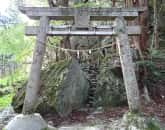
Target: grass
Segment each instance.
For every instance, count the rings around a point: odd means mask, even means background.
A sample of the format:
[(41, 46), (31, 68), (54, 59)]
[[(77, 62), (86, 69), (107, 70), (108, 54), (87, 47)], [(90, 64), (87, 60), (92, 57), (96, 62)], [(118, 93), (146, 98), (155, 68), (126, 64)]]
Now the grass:
[(4, 109), (5, 108), (10, 105), (10, 104), (12, 100), (13, 94), (10, 94), (2, 96), (0, 98), (0, 110)]

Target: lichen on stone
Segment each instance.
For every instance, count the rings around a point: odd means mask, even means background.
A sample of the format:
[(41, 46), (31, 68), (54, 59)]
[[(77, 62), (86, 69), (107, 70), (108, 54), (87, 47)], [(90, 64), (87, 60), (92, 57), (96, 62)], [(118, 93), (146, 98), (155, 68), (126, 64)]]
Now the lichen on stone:
[(122, 125), (123, 123), (126, 128), (126, 130), (128, 129), (129, 130), (133, 130), (132, 128), (134, 127), (135, 130), (164, 130), (161, 127), (160, 123), (155, 118), (151, 117), (146, 117), (144, 116), (140, 113), (133, 113), (129, 112), (127, 113), (123, 116)]

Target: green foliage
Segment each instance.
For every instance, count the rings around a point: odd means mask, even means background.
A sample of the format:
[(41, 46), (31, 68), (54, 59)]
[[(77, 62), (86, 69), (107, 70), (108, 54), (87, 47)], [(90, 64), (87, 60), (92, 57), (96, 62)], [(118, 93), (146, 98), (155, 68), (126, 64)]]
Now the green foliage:
[(0, 54), (11, 54), (15, 57), (11, 60), (15, 60), (13, 62), (17, 63), (19, 66), (19, 67), (15, 72), (0, 79), (0, 84), (4, 85), (8, 85), (16, 81), (25, 79), (26, 77), (25, 68), (26, 70), (26, 65), (23, 65), (23, 62), (26, 62), (27, 57), (31, 55), (32, 50), (34, 41), (34, 39), (30, 38), (24, 37), (24, 25), (22, 24), (18, 25), (14, 25), (9, 28), (5, 29), (1, 29), (0, 32)]
[(155, 120), (150, 119), (147, 123), (148, 128), (146, 129), (149, 130), (161, 130), (159, 126)]
[(10, 94), (0, 97), (0, 110), (6, 107), (10, 104), (12, 100), (13, 94)]
[(10, 75), (5, 76), (4, 78), (0, 78), (0, 83), (1, 87), (0, 85), (1, 89), (3, 87), (12, 87), (10, 86), (15, 85), (16, 87), (16, 83), (20, 81), (23, 81), (27, 79), (27, 75), (24, 71), (24, 68), (20, 68), (22, 69), (17, 69), (15, 72)]
[[(12, 90), (17, 86), (19, 81), (25, 80), (27, 78), (26, 67), (28, 66), (23, 64), (30, 55), (31, 57), (31, 54), (33, 46), (33, 39), (31, 38), (24, 37), (24, 25), (22, 24), (18, 24), (20, 25), (14, 25), (10, 27), (5, 29), (1, 28), (0, 31), (0, 54), (7, 55), (13, 55), (14, 58), (10, 59), (12, 60), (6, 61), (10, 63), (11, 61), (17, 64), (18, 66), (13, 72), (3, 76), (3, 77), (0, 78), (0, 88), (9, 88)], [(13, 91), (11, 91), (11, 94), (5, 95), (1, 97), (0, 98), (0, 109), (4, 108), (5, 107), (10, 104), (12, 99), (13, 93)], [(2, 62), (1, 60), (0, 62)]]
[(26, 56), (29, 55), (32, 50), (33, 44), (32, 39), (30, 39), (24, 38), (24, 26), (22, 25), (13, 25), (12, 27), (5, 29), (0, 30), (0, 54), (13, 54), (15, 57), (16, 61), (20, 62), (24, 60), (25, 60)]
[(165, 60), (165, 53), (164, 52), (165, 50), (161, 50), (154, 49), (150, 50), (150, 56), (152, 59), (155, 58), (159, 58), (163, 60)]

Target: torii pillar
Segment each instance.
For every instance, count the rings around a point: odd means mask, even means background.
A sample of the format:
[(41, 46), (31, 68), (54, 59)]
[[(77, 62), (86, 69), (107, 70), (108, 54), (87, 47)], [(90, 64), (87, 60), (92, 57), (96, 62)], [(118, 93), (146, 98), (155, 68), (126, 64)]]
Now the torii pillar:
[(46, 47), (47, 31), (49, 23), (49, 18), (45, 16), (41, 16), (43, 17), (40, 17), (40, 22), (39, 31), (38, 33), (36, 42), (35, 47), (33, 54), (33, 61), (31, 67), (31, 69), (28, 81), (26, 88), (26, 93), (24, 103), (23, 110), (23, 114), (30, 114), (34, 112), (35, 106), (37, 102), (38, 97), (38, 93), (40, 89), (40, 79), (42, 64), (43, 59)]
[(122, 70), (123, 76), (126, 92), (129, 108), (130, 111), (133, 112), (139, 112), (140, 110), (140, 98), (138, 85), (135, 72), (131, 51), (129, 42), (128, 33), (126, 29), (126, 25), (125, 21), (123, 17), (117, 17), (115, 21), (116, 26), (115, 27), (116, 35), (117, 33), (116, 39), (119, 52), (120, 59)]

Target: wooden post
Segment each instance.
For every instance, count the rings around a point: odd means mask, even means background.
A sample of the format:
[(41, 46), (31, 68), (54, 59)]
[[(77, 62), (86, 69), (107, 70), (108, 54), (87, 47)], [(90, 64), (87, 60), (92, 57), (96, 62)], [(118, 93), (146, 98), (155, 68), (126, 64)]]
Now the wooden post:
[(25, 98), (23, 109), (23, 114), (30, 114), (34, 112), (35, 107), (38, 97), (38, 92), (40, 88), (40, 76), (42, 64), (43, 57), (44, 57), (46, 42), (47, 30), (49, 22), (49, 21), (48, 17), (42, 16), (40, 19), (40, 23), (39, 32), (37, 36), (37, 39), (33, 55), (33, 62), (31, 68), (31, 70), (29, 78), (26, 89), (26, 93)]
[(117, 41), (117, 45), (119, 50), (120, 59), (122, 68), (123, 75), (126, 91), (129, 108), (130, 111), (133, 112), (138, 112), (140, 109), (140, 101), (139, 90), (136, 78), (133, 61), (132, 58), (131, 51), (129, 45), (128, 32), (127, 34), (126, 28), (126, 24), (123, 17), (117, 17), (115, 21), (116, 27), (115, 25), (115, 30), (117, 34), (116, 41)]

